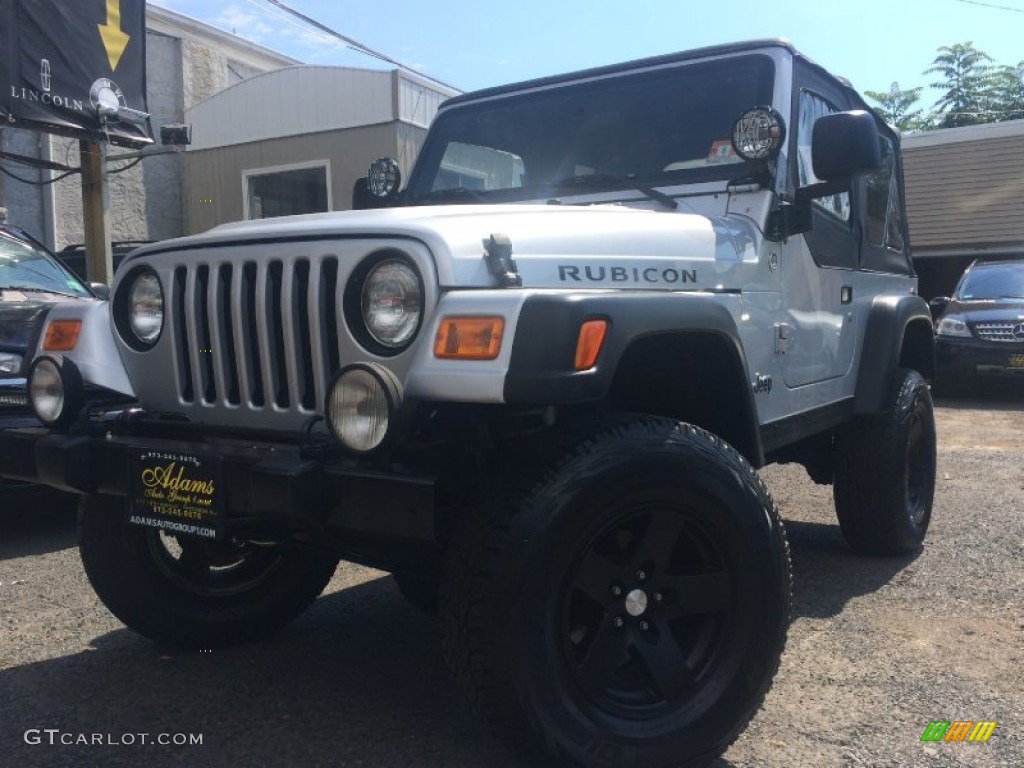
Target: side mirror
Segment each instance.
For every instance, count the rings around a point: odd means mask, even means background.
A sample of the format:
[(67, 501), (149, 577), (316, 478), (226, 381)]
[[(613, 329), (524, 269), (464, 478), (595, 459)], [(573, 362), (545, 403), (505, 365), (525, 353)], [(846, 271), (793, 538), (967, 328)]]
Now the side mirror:
[(98, 298), (102, 300), (110, 300), (110, 289), (108, 285), (104, 283), (94, 282), (90, 282), (88, 285), (91, 290), (96, 296)]
[(944, 312), (951, 300), (951, 297), (934, 297), (929, 302), (929, 307), (931, 314), (933, 320), (937, 320), (940, 315)]
[(882, 161), (880, 141), (874, 115), (862, 110), (823, 115), (815, 121), (812, 134), (812, 165), (815, 176), (824, 181), (845, 180), (882, 166)]
[(820, 116), (814, 123), (812, 132), (811, 159), (814, 175), (822, 181), (796, 189), (794, 204), (782, 217), (782, 236), (790, 236), (812, 229), (812, 216), (811, 201), (848, 190), (852, 178), (882, 166), (881, 144), (875, 117), (862, 109)]

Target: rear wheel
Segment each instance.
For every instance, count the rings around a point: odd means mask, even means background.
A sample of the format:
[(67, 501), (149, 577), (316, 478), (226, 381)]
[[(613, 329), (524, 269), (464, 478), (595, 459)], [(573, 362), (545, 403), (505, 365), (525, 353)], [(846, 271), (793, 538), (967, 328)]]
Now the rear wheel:
[(881, 555), (897, 555), (913, 552), (920, 548), (930, 522), (936, 475), (936, 434), (932, 398), (927, 384), (918, 372), (906, 369), (899, 372), (887, 409), (881, 413), (858, 417), (836, 432), (836, 468), (833, 492), (838, 519), (844, 536), (852, 548), (863, 553)]
[(455, 673), (497, 730), (518, 752), (527, 744), (541, 745), (579, 765), (679, 766), (701, 764), (727, 749), (759, 707), (778, 666), (788, 623), (790, 579), (788, 548), (775, 505), (754, 471), (732, 448), (702, 430), (667, 420), (639, 417), (598, 431), (556, 462), (557, 470), (536, 474), (521, 467), (506, 468), (522, 477), (523, 492), (492, 496), (480, 518), (468, 523), (463, 541), (450, 560), (442, 590), (442, 624), (446, 653)]
[(99, 495), (82, 497), (79, 513), (80, 551), (85, 571), (96, 593), (111, 612), (132, 629), (160, 643), (191, 648), (211, 648), (246, 642), (268, 635), (297, 617), (320, 594), (333, 575), (339, 559), (331, 554), (250, 542), (217, 542), (191, 537), (169, 535), (163, 531), (128, 525), (124, 515), (124, 499)]

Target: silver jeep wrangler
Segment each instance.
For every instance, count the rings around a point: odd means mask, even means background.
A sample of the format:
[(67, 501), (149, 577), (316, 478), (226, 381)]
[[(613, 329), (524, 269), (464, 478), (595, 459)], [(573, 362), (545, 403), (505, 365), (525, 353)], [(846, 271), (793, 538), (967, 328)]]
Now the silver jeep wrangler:
[(935, 357), (929, 308), (917, 294), (904, 216), (899, 135), (873, 116), (855, 90), (780, 41), (755, 41), (642, 60), (458, 96), (442, 106), (404, 190), (394, 161), (378, 160), (357, 190), (355, 211), (239, 223), (137, 250), (119, 267), (108, 305), (54, 308), (47, 322), (81, 323), (73, 349), (40, 349), (28, 379), (35, 413), (48, 427), (0, 432), (1, 473), (81, 492), (80, 553), (96, 593), (124, 624), (161, 643), (207, 648), (261, 638), (295, 618), (325, 588), (340, 558), (389, 570), (412, 603), (439, 615), (445, 653), (457, 679), (503, 738), (518, 751), (545, 750), (574, 765), (670, 766), (703, 764), (724, 751), (760, 707), (781, 658), (790, 611), (790, 559), (779, 511), (754, 469), (771, 462), (800, 462), (817, 482), (832, 483), (839, 524), (853, 549), (878, 555), (918, 549), (929, 525), (935, 477), (935, 428), (929, 388)]

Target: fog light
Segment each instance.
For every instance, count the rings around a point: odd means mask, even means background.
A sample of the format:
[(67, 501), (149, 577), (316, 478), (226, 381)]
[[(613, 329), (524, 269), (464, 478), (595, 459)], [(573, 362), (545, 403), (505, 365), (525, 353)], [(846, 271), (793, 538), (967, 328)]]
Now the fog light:
[(395, 419), (401, 405), (401, 384), (389, 370), (375, 363), (358, 363), (342, 369), (329, 388), (325, 408), (328, 423), (333, 434), (347, 449), (359, 453), (367, 453), (375, 450), (384, 444), (392, 431)]
[(67, 360), (61, 362), (49, 357), (42, 357), (33, 362), (28, 379), (28, 395), (33, 410), (37, 418), (47, 426), (54, 427), (62, 426), (76, 417), (82, 402), (83, 387), (81, 377), (75, 365)]

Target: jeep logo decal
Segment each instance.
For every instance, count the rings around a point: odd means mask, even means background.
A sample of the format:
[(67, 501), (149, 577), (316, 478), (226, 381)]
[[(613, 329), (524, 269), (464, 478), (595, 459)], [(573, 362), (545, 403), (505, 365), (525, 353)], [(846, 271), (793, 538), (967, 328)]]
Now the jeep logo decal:
[(667, 267), (649, 267), (645, 268), (620, 266), (558, 265), (559, 280), (563, 282), (646, 282), (651, 284), (666, 283), (672, 284), (681, 283), (695, 283), (697, 279), (697, 269), (684, 270)]

